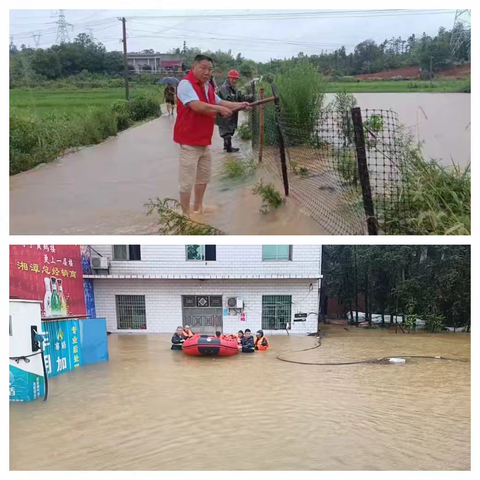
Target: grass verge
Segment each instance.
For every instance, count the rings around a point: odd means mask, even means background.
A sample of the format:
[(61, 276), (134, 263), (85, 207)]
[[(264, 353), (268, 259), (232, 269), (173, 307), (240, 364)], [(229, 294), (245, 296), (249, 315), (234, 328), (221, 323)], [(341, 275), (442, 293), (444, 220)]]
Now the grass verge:
[(404, 80), (396, 81), (392, 80), (372, 81), (348, 82), (330, 82), (326, 83), (326, 93), (334, 93), (340, 91), (344, 91), (348, 93), (402, 93), (409, 92), (452, 93), (464, 92), (469, 93), (469, 88), (467, 90), (467, 82), (469, 87), (469, 82), (463, 79), (446, 80), (438, 79), (432, 81), (418, 80)]
[(161, 116), (160, 101), (154, 97), (146, 96), (138, 96), (129, 102), (119, 101), (106, 107), (89, 107), (70, 113), (52, 112), (43, 119), (32, 113), (27, 113), (16, 108), (10, 109), (10, 176), (32, 168), (42, 163), (53, 161), (71, 148), (97, 144), (127, 128), (135, 122)]

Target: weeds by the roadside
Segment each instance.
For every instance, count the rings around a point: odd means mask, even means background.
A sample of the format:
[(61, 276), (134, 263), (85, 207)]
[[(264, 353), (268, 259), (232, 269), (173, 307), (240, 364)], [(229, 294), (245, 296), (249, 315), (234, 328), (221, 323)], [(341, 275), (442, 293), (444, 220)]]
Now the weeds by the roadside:
[(290, 161), (290, 166), (292, 171), (295, 175), (299, 177), (306, 178), (310, 176), (310, 172), (308, 168), (304, 166), (299, 166), (299, 162), (295, 161), (291, 160), (293, 161)]
[(110, 136), (116, 135), (118, 131), (124, 130), (137, 121), (158, 117), (161, 113), (159, 101), (149, 96), (139, 96), (129, 102), (123, 101), (117, 102), (108, 108), (98, 107), (91, 107), (71, 114), (61, 113), (52, 113), (45, 118), (40, 118), (33, 114), (24, 113), (14, 108), (10, 110), (10, 176), (34, 167), (42, 163), (53, 161), (69, 149), (89, 145), (98, 144)]
[(450, 167), (446, 167), (433, 160), (425, 161), (419, 150), (411, 149), (408, 157), (405, 161), (404, 171), (399, 200), (395, 202), (379, 202), (377, 206), (379, 215), (384, 218), (388, 233), (396, 235), (469, 235), (471, 230), (471, 177), (470, 166), (464, 169), (455, 164)]
[(161, 199), (157, 197), (155, 200), (149, 200), (146, 205), (147, 209), (147, 215), (158, 214), (159, 233), (163, 235), (225, 235), (223, 232), (209, 225), (194, 221), (187, 216), (183, 214), (181, 206), (177, 200), (171, 199)]
[(260, 180), (255, 186), (252, 190), (252, 193), (261, 197), (263, 203), (259, 211), (264, 214), (269, 213), (272, 209), (276, 209), (280, 207), (283, 203), (283, 199), (281, 194), (275, 187), (272, 183), (263, 184), (263, 180)]
[(469, 78), (465, 80), (463, 84), (459, 89), (458, 91), (461, 93), (471, 93), (471, 79), (469, 76)]
[(244, 123), (238, 127), (238, 134), (241, 139), (247, 141), (252, 139), (252, 131), (251, 126), (249, 122)]
[(241, 159), (237, 160), (233, 159), (229, 159), (222, 165), (220, 173), (220, 178), (224, 180), (237, 180), (244, 179), (250, 177), (254, 173), (258, 166), (256, 162), (250, 159)]
[(359, 179), (357, 159), (354, 150), (347, 148), (338, 149), (337, 155), (338, 161), (337, 165), (338, 171), (342, 180), (349, 184), (354, 186), (358, 185)]

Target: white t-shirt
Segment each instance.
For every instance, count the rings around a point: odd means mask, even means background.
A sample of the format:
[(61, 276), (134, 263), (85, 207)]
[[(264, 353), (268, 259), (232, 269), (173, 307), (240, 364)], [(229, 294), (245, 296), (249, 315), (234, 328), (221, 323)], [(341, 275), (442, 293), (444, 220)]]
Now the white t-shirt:
[[(195, 101), (200, 101), (200, 100), (192, 85), (189, 80), (181, 80), (177, 88), (177, 96), (180, 100), (185, 106), (190, 102)], [(206, 97), (208, 100), (209, 84), (207, 81), (204, 86)], [(215, 94), (215, 104), (217, 105), (223, 100), (219, 96)]]

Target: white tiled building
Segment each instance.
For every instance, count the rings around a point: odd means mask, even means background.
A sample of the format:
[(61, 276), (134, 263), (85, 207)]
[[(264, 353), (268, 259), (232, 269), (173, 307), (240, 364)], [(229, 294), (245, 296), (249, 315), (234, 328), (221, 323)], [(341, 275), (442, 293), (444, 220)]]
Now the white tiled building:
[(220, 245), (137, 246), (92, 245), (92, 258), (101, 257), (108, 260), (108, 269), (94, 270), (95, 274), (85, 276), (93, 279), (97, 317), (106, 317), (108, 331), (115, 332), (171, 333), (180, 325), (189, 324), (195, 332), (211, 334), (218, 330), (229, 334), (249, 327), (253, 332), (261, 328), (268, 334), (282, 333), (305, 334), (317, 331), (317, 320), (321, 274), (321, 246), (255, 245), (226, 246)]

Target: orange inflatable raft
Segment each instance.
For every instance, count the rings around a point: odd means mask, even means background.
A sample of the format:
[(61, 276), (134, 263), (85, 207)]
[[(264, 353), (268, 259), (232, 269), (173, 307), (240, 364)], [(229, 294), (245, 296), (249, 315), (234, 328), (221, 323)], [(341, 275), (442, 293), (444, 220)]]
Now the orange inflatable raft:
[(183, 342), (182, 350), (185, 354), (193, 356), (229, 356), (237, 354), (239, 352), (237, 339), (230, 337), (217, 337), (197, 334)]

